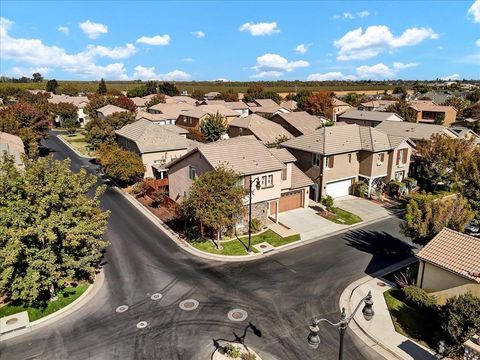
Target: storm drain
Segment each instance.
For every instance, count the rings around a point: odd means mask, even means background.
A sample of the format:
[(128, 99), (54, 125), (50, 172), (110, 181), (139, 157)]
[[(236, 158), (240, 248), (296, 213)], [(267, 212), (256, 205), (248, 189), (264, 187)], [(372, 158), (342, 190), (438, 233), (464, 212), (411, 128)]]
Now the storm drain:
[(140, 329), (142, 329), (146, 327), (147, 327), (148, 323), (145, 321), (139, 321), (141, 322), (137, 323), (136, 327)]
[(120, 305), (122, 306), (118, 306), (116, 309), (117, 314), (118, 313), (122, 313), (128, 310), (128, 306), (126, 305)]
[(248, 317), (248, 313), (244, 310), (240, 309), (233, 309), (228, 312), (228, 316), (227, 314), (229, 320), (238, 322), (243, 321)]
[(155, 301), (160, 300), (162, 298), (162, 294), (158, 293), (153, 293), (155, 294), (152, 294), (150, 298)]
[(181, 309), (185, 311), (191, 311), (197, 309), (199, 305), (199, 302), (196, 300), (192, 299), (188, 299), (179, 303), (180, 310)]

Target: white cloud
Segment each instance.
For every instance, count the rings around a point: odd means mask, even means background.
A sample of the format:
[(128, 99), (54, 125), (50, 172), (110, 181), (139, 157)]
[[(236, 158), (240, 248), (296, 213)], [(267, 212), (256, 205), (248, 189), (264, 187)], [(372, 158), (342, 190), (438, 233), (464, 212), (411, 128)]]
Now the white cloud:
[(296, 46), (294, 50), (302, 54), (306, 53), (309, 50), (310, 44), (301, 44), (297, 46)]
[(370, 12), (365, 10), (361, 11), (356, 13), (357, 14), (353, 14), (350, 12), (345, 12), (342, 14), (333, 16), (334, 19), (339, 20), (337, 19), (346, 20), (352, 20), (356, 18), (356, 17), (363, 18), (370, 15)]
[(416, 63), (409, 63), (393, 62), (392, 68), (382, 63), (377, 64), (370, 66), (365, 65), (357, 67), (356, 71), (359, 78), (370, 79), (383, 79), (394, 78), (398, 73), (401, 70), (417, 66), (420, 64)]
[(341, 72), (329, 72), (325, 73), (317, 73), (311, 74), (307, 77), (307, 81), (324, 81), (343, 80), (355, 80), (355, 76), (351, 75), (345, 75)]
[(170, 72), (163, 74), (157, 74), (154, 67), (144, 67), (139, 65), (134, 68), (135, 71), (132, 77), (133, 79), (150, 80), (182, 81), (186, 81), (191, 79), (190, 74), (180, 70), (174, 70)]
[(262, 36), (275, 34), (280, 32), (280, 29), (277, 28), (277, 23), (275, 22), (265, 23), (266, 22), (254, 23), (248, 22), (244, 24), (239, 28), (239, 31), (245, 31), (249, 32), (252, 36)]
[(376, 56), (386, 50), (391, 49), (408, 46), (412, 46), (418, 44), (426, 39), (437, 39), (439, 35), (429, 28), (411, 28), (404, 31), (399, 37), (395, 37), (387, 26), (380, 25), (367, 27), (364, 33), (361, 27), (348, 32), (340, 39), (334, 42), (334, 46), (339, 49), (337, 59), (342, 61), (351, 60), (368, 59)]
[(161, 81), (162, 80), (173, 81), (173, 80), (178, 81), (186, 81), (191, 79), (191, 75), (183, 71), (179, 70), (174, 70), (172, 71), (167, 73), (160, 76)]
[(2, 17), (0, 17), (0, 36), (2, 37), (7, 36), (7, 33), (13, 24), (13, 21), (7, 19)]
[(203, 38), (205, 37), (205, 33), (201, 31), (195, 31), (197, 32), (192, 32), (193, 35), (197, 38)]
[(267, 71), (271, 70), (282, 71), (292, 71), (297, 68), (308, 67), (310, 64), (306, 61), (302, 60), (294, 61), (289, 61), (285, 58), (277, 54), (272, 54), (268, 53), (261, 56), (257, 58), (257, 65), (253, 68), (260, 71)]
[(478, 39), (475, 43), (477, 47), (480, 47), (480, 39)]
[(108, 32), (108, 28), (106, 25), (98, 23), (90, 22), (92, 21), (88, 20), (84, 22), (79, 24), (80, 27), (83, 32), (91, 39), (97, 39), (101, 34), (105, 34)]
[(283, 72), (279, 71), (263, 71), (259, 72), (250, 76), (250, 78), (277, 78), (283, 75)]
[(195, 60), (192, 58), (189, 57), (181, 59), (182, 61), (187, 62), (192, 62)]
[(69, 28), (66, 26), (59, 26), (57, 29), (58, 31), (64, 33), (67, 37), (69, 34)]
[(370, 15), (369, 11), (364, 10), (364, 11), (357, 12), (357, 16), (361, 18), (366, 17)]
[(393, 69), (396, 70), (400, 70), (409, 68), (418, 66), (420, 64), (416, 63), (410, 63), (394, 62), (393, 65)]
[(441, 80), (449, 81), (453, 81), (460, 80), (461, 78), (459, 74), (457, 73), (447, 76), (441, 78)]
[(480, 23), (480, 0), (476, 0), (471, 6), (468, 11), (467, 15), (469, 15), (475, 23)]
[(39, 73), (43, 76), (45, 77), (51, 70), (50, 68), (46, 67), (35, 67), (37, 68), (31, 67), (27, 68), (21, 67), (12, 67), (11, 69), (11, 73), (19, 77), (23, 76), (27, 77), (31, 77), (33, 73)]
[(136, 49), (134, 45), (128, 42), (125, 47), (117, 46), (119, 47), (107, 47), (98, 45), (98, 46), (89, 45), (84, 53), (92, 57), (98, 56), (101, 57), (108, 57), (114, 59), (120, 59), (127, 58), (131, 56), (136, 53)]
[(213, 81), (228, 82), (229, 80), (225, 78), (224, 78), (218, 78)]
[(156, 35), (152, 37), (144, 36), (142, 36), (138, 39), (135, 41), (138, 43), (156, 46), (165, 46), (169, 44), (170, 42), (170, 37), (167, 33), (163, 35)]

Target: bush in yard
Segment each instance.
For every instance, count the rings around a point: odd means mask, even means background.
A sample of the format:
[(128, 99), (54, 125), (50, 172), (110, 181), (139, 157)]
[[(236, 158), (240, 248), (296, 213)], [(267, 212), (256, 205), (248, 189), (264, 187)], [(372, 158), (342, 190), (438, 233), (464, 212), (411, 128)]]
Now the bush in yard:
[(260, 220), (256, 218), (252, 218), (251, 223), (251, 229), (252, 233), (256, 233), (260, 231), (262, 228), (262, 224)]
[(352, 192), (354, 196), (361, 197), (361, 198), (365, 197), (365, 195), (368, 189), (368, 185), (362, 181), (357, 181), (352, 184)]
[(253, 353), (245, 352), (246, 353), (242, 353), (240, 357), (243, 360), (254, 360), (258, 359), (256, 357)]
[(132, 183), (142, 177), (143, 177), (145, 170), (142, 160), (137, 154), (123, 149), (114, 144), (108, 143), (103, 143), (99, 148), (97, 152), (98, 160), (106, 176), (119, 183), (122, 185), (127, 185)]
[(235, 359), (239, 357), (240, 355), (240, 349), (237, 347), (231, 344), (228, 344), (224, 346), (223, 349), (225, 353), (228, 356)]
[(395, 275), (394, 277), (396, 284), (402, 288), (406, 286), (415, 285), (418, 271), (417, 269), (412, 267), (409, 267)]
[(435, 297), (430, 295), (424, 290), (416, 286), (412, 285), (407, 285), (402, 287), (402, 292), (404, 296), (407, 303), (420, 310), (431, 311), (435, 311), (437, 308), (437, 301)]
[(324, 205), (329, 212), (333, 207), (334, 203), (334, 202), (332, 197), (328, 195), (324, 196), (321, 201), (322, 205)]
[(151, 200), (153, 200), (151, 205), (154, 207), (158, 207), (159, 206), (164, 202), (166, 194), (166, 192), (165, 188), (161, 187), (157, 189), (149, 196), (153, 199)]
[(145, 182), (141, 181), (143, 182), (138, 182), (134, 184), (131, 188), (131, 194), (137, 198), (138, 198), (142, 197), (146, 195), (147, 187), (145, 183)]
[(414, 189), (417, 185), (417, 180), (413, 178), (407, 177), (403, 180), (403, 182), (407, 187), (410, 190)]
[(74, 120), (72, 119), (66, 119), (65, 121), (64, 119), (63, 126), (66, 130), (67, 129), (68, 134), (73, 134), (77, 131), (75, 130), (81, 126)]
[(226, 125), (225, 118), (218, 112), (214, 115), (209, 115), (206, 119), (201, 122), (200, 128), (201, 132), (207, 141), (211, 142), (219, 140), (222, 136), (222, 135), (226, 133), (227, 127), (227, 123)]
[(470, 337), (476, 334), (480, 333), (480, 298), (474, 296), (470, 293), (457, 296), (448, 299), (446, 303), (442, 308), (442, 328), (447, 344), (447, 351), (449, 355), (460, 355), (462, 351), (462, 344)]
[(401, 189), (405, 187), (405, 184), (399, 181), (398, 181), (393, 180), (388, 183), (388, 191), (390, 196), (396, 197), (400, 195)]

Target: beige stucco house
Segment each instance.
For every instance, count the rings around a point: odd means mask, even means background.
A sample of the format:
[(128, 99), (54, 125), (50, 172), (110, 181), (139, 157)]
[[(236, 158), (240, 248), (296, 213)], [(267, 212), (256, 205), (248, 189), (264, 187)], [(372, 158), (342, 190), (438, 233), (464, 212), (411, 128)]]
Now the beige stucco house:
[(182, 113), (178, 117), (176, 123), (177, 125), (187, 129), (199, 129), (202, 122), (207, 118), (218, 113), (223, 117), (227, 125), (234, 119), (240, 116), (239, 112), (228, 108), (226, 106), (219, 104), (221, 105), (200, 105)]
[(294, 137), (285, 128), (278, 124), (256, 114), (252, 114), (245, 117), (239, 117), (231, 121), (229, 125), (228, 132), (229, 137), (246, 136), (251, 135), (262, 142), (267, 146), (275, 144), (280, 141), (285, 141)]
[(304, 111), (299, 111), (297, 112), (283, 113), (279, 113), (270, 118), (270, 120), (280, 125), (286, 129), (291, 134), (296, 137), (313, 132), (324, 124), (328, 119), (317, 116), (312, 115)]
[(324, 196), (340, 197), (351, 193), (351, 185), (360, 179), (368, 184), (369, 196), (380, 182), (386, 183), (393, 179), (401, 180), (408, 175), (409, 165), (412, 148), (407, 138), (388, 135), (370, 127), (364, 127), (354, 124), (348, 125), (346, 124), (321, 128), (313, 132), (290, 140), (281, 144), (297, 159), (296, 163), (301, 170), (311, 178), (314, 184), (311, 196), (313, 200), (318, 201)]
[(19, 136), (18, 136), (3, 132), (0, 132), (0, 157), (3, 157), (4, 153), (10, 156), (12, 156), (16, 167), (19, 168), (23, 168), (24, 166), (22, 158), (23, 154), (25, 154), (25, 150), (23, 142)]
[[(286, 149), (269, 149), (259, 141), (251, 137), (243, 136), (201, 145), (167, 165), (169, 180), (169, 196), (179, 204), (187, 194), (195, 179), (204, 173), (223, 165), (237, 172), (241, 177), (240, 184), (248, 189), (251, 181), (260, 183), (261, 187), (258, 191), (253, 185), (252, 200), (252, 216), (265, 224), (268, 218), (278, 221), (278, 213), (289, 210), (308, 206), (309, 190), (312, 181), (294, 165), (295, 159)], [(244, 225), (244, 219), (240, 219), (237, 225), (241, 229)], [(245, 200), (245, 205), (248, 205), (248, 196)]]
[(420, 123), (436, 124), (449, 126), (456, 121), (457, 112), (454, 107), (448, 106), (442, 106), (437, 104), (430, 100), (414, 100), (409, 103), (411, 109), (416, 110), (416, 121)]
[(104, 119), (109, 116), (114, 114), (115, 113), (127, 112), (129, 111), (125, 109), (114, 105), (108, 104), (96, 110), (97, 115), (99, 119)]
[[(60, 95), (52, 94), (48, 101), (50, 103), (56, 104), (63, 103), (69, 103), (74, 105), (77, 109), (77, 120), (81, 127), (83, 127), (88, 123), (90, 119), (87, 113), (85, 113), (84, 108), (88, 105), (89, 101), (88, 97), (84, 96), (78, 96)], [(60, 125), (64, 124), (63, 121), (58, 115), (54, 121)]]
[(443, 305), (449, 297), (470, 292), (475, 296), (480, 297), (480, 239), (446, 228), (440, 232), (416, 255), (420, 262), (417, 280), (417, 286), (436, 296), (439, 303)]

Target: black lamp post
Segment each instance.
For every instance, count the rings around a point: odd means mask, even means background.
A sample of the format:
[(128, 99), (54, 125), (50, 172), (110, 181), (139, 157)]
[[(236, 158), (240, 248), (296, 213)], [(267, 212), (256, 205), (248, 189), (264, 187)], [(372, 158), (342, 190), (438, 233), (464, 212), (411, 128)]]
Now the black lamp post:
[(258, 177), (252, 180), (251, 176), (250, 178), (249, 197), (249, 213), (248, 234), (248, 245), (247, 252), (250, 253), (252, 252), (251, 247), (251, 230), (252, 210), (252, 190), (253, 184), (256, 184), (256, 190), (260, 190), (261, 187), (260, 180)]
[(342, 308), (342, 311), (340, 321), (337, 323), (333, 323), (326, 319), (322, 318), (321, 319), (313, 318), (310, 327), (309, 325), (310, 332), (308, 336), (307, 340), (310, 346), (315, 349), (319, 347), (321, 341), (318, 334), (320, 330), (318, 326), (319, 322), (325, 322), (334, 327), (339, 328), (340, 339), (339, 350), (339, 360), (343, 360), (343, 342), (345, 333), (347, 329), (349, 323), (364, 302), (364, 306), (362, 312), (364, 316), (365, 320), (369, 321), (373, 318), (374, 314), (372, 296), (370, 290), (366, 297), (363, 298), (359, 303), (352, 314), (348, 318), (346, 317), (345, 308)]

